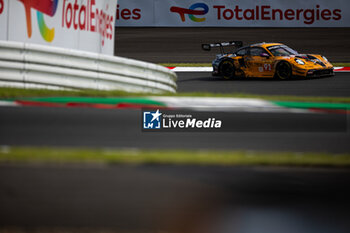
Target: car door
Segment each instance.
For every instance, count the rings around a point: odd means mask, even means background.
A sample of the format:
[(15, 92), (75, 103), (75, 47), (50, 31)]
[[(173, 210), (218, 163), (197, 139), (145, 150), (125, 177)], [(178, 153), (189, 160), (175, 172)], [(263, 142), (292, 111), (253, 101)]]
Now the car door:
[(243, 49), (239, 49), (235, 54), (238, 60), (240, 67), (242, 68), (246, 67), (245, 61), (244, 59), (247, 54), (248, 50), (248, 48), (241, 48)]
[(273, 69), (273, 59), (265, 49), (260, 47), (251, 47), (245, 59), (246, 64), (249, 70), (250, 76), (255, 77), (273, 77), (274, 72)]
[(236, 71), (236, 74), (238, 74), (238, 76), (249, 76), (247, 73), (246, 75), (247, 67), (245, 60), (249, 48), (245, 47), (247, 48), (242, 48), (235, 52), (236, 59), (238, 60), (239, 66), (240, 69)]

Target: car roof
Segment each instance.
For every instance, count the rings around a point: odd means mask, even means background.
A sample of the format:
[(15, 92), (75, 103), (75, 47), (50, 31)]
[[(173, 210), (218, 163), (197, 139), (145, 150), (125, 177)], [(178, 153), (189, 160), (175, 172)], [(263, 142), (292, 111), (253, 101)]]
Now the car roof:
[(282, 45), (284, 44), (278, 43), (271, 43), (273, 42), (269, 43), (263, 42), (262, 43), (258, 43), (250, 45), (250, 47), (262, 47), (264, 48), (272, 46)]
[(280, 43), (270, 42), (271, 43), (261, 42), (263, 43), (258, 43), (249, 45), (242, 47), (241, 47), (237, 49), (236, 49), (235, 53), (236, 52), (240, 50), (249, 48), (254, 47), (259, 47), (266, 48), (272, 46), (284, 45)]

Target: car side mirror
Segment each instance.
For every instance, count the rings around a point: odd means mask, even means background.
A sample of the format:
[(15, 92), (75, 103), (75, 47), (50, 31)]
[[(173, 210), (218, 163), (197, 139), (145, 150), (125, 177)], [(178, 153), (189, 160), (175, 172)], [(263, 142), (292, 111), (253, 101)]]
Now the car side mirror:
[(260, 56), (262, 57), (269, 58), (271, 56), (269, 54), (265, 53), (261, 53)]
[(202, 49), (206, 51), (210, 51), (211, 50), (211, 46), (208, 44), (202, 44)]

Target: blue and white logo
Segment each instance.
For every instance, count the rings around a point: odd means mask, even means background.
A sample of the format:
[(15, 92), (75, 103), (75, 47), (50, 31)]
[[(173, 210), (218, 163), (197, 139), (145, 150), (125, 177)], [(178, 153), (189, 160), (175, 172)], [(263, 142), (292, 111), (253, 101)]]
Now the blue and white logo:
[(143, 128), (146, 129), (160, 129), (161, 127), (161, 116), (163, 114), (159, 112), (159, 108), (157, 111), (143, 112)]

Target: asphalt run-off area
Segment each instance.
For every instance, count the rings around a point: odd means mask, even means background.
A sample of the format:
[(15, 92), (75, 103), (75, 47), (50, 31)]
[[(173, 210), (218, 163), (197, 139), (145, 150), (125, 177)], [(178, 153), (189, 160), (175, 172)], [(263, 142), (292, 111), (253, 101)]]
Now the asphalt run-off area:
[(274, 79), (244, 78), (229, 80), (224, 79), (220, 77), (212, 76), (210, 72), (177, 72), (178, 78), (177, 84), (178, 86), (178, 92), (198, 92), (221, 93), (237, 93), (261, 95), (279, 95), (302, 96), (321, 96), (344, 97), (350, 97), (350, 72), (339, 72), (333, 77), (315, 78), (311, 79), (299, 78), (293, 78), (292, 80), (280, 81)]

